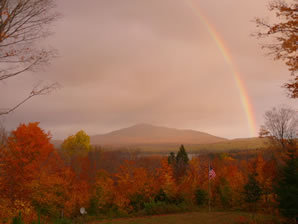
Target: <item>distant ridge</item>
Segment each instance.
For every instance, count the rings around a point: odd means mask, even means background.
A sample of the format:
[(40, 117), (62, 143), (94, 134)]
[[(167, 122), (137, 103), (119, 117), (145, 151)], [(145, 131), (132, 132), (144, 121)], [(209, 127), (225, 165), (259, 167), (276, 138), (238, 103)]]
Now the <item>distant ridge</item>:
[[(202, 132), (191, 130), (183, 130), (179, 129), (156, 126), (148, 124), (140, 124), (118, 130), (105, 134), (91, 136), (91, 144), (103, 146), (104, 150), (111, 150), (116, 149), (125, 150), (138, 150), (145, 153), (168, 153), (172, 151), (178, 150), (180, 145), (184, 144), (188, 152), (195, 153), (222, 152), (263, 149), (267, 148), (268, 146), (267, 140), (263, 138), (244, 138), (228, 140)], [(51, 141), (55, 146), (56, 148), (60, 148), (63, 141), (59, 140), (52, 140)]]
[(133, 126), (110, 132), (106, 134), (91, 136), (91, 144), (95, 145), (110, 146), (123, 146), (146, 145), (156, 145), (171, 144), (175, 145), (180, 144), (208, 144), (222, 142), (227, 140), (227, 139), (211, 135), (207, 133), (191, 130), (184, 130), (172, 128), (151, 125), (149, 124), (138, 124)]

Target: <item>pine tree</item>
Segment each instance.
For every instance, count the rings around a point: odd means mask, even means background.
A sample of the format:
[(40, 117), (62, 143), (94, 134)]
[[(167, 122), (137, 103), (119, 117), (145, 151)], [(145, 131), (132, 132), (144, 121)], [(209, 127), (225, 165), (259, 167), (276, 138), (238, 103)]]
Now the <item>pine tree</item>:
[(256, 178), (256, 174), (251, 174), (253, 175), (249, 175), (247, 184), (244, 187), (244, 199), (250, 206), (251, 211), (256, 212), (257, 203), (261, 198), (262, 194), (262, 190), (259, 183)]
[(174, 165), (174, 169), (175, 177), (176, 181), (180, 181), (178, 180), (185, 175), (188, 167), (188, 164), (189, 160), (188, 155), (183, 145), (181, 145), (176, 157), (176, 161)]
[(181, 162), (181, 160), (184, 164), (188, 164), (189, 160), (188, 155), (186, 152), (185, 147), (184, 149), (184, 145), (181, 145), (176, 157), (176, 160), (177, 164)]
[(297, 152), (294, 151), (290, 153), (285, 165), (281, 170), (281, 176), (276, 187), (277, 199), (279, 203), (279, 207), (281, 214), (290, 219), (293, 220), (293, 223), (297, 223), (298, 217), (298, 163)]
[(13, 218), (12, 223), (13, 224), (24, 224), (24, 222), (22, 218), (21, 212), (19, 212), (19, 215)]
[(173, 153), (172, 151), (168, 157), (168, 164), (173, 165), (175, 164), (176, 158), (174, 151)]

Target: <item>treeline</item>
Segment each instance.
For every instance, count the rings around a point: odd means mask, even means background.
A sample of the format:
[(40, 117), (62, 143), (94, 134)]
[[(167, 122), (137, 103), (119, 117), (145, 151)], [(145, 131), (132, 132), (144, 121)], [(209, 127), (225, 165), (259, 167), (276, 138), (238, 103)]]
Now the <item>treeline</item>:
[[(154, 156), (139, 157), (137, 153), (131, 153), (127, 151), (113, 151), (109, 152), (94, 148), (90, 144), (89, 136), (85, 132), (81, 131), (65, 140), (60, 150), (56, 150), (50, 142), (50, 134), (40, 129), (37, 122), (26, 125), (22, 124), (5, 139), (1, 141), (0, 166), (0, 223), (10, 223), (13, 218), (21, 216), (25, 223), (31, 223), (39, 219), (46, 223), (51, 223), (58, 220), (71, 219), (81, 216), (80, 208), (86, 208), (87, 216), (93, 216), (141, 214), (159, 214), (189, 210), (196, 206), (207, 207), (210, 200), (211, 208), (234, 209), (246, 210), (253, 213), (260, 212), (277, 215), (281, 214), (293, 220), (297, 218), (297, 190), (298, 186), (297, 171), (298, 167), (296, 146), (290, 147), (281, 152), (273, 150), (233, 153), (224, 153), (200, 156), (189, 159), (186, 150), (182, 145), (177, 153), (171, 153), (168, 157)], [(216, 176), (209, 179), (209, 164), (211, 164)]]

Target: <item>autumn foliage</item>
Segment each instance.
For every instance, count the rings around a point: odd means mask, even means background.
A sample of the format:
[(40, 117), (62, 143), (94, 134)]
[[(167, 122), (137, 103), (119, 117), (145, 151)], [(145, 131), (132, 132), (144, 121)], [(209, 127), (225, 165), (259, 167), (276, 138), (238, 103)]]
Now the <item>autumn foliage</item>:
[(0, 216), (3, 220), (11, 218), (21, 212), (26, 222), (36, 219), (38, 211), (46, 216), (57, 216), (65, 209), (65, 213), (71, 215), (74, 211), (76, 204), (85, 204), (85, 200), (88, 200), (88, 194), (81, 197), (81, 192), (88, 192), (88, 185), (82, 181), (76, 179), (76, 176), (71, 169), (63, 166), (63, 162), (54, 147), (50, 142), (50, 134), (45, 132), (38, 127), (38, 123), (29, 123), (28, 125), (22, 124), (16, 130), (12, 132), (7, 142), (7, 146), (1, 149), (0, 159), (1, 163), (0, 188), (0, 202), (1, 212)]
[[(80, 208), (84, 207), (90, 215), (117, 213), (127, 214), (145, 211), (150, 215), (161, 208), (166, 212), (172, 211), (164, 209), (169, 206), (176, 211), (184, 206), (204, 206), (209, 197), (212, 207), (228, 209), (232, 208), (250, 210), (250, 205), (246, 202), (248, 197), (255, 197), (245, 193), (246, 186), (253, 185), (249, 177), (254, 176), (254, 186), (262, 190), (254, 206), (256, 210), (272, 214), (277, 214), (277, 198), (273, 188), (275, 182), (278, 177), (278, 162), (271, 151), (248, 152), (242, 153), (224, 153), (213, 155), (200, 155), (189, 160), (185, 148), (181, 147), (176, 156), (173, 152), (169, 158), (160, 156), (141, 157), (116, 151), (108, 152), (91, 147), (85, 133), (80, 131), (83, 141), (68, 141), (75, 139), (75, 135), (65, 140), (70, 144), (62, 150), (57, 150), (50, 142), (50, 134), (42, 130), (37, 123), (29, 123), (28, 125), (22, 124), (12, 132), (6, 143), (1, 146), (0, 161), (0, 222), (9, 222), (14, 217), (21, 213), (26, 223), (36, 220), (39, 213), (46, 223), (55, 218), (63, 217), (73, 218), (81, 215)], [(209, 160), (216, 173), (216, 177), (208, 181), (208, 164)], [(68, 149), (76, 149), (69, 153)], [(210, 186), (210, 194), (207, 193)]]
[(294, 98), (298, 98), (298, 78), (297, 71), (298, 67), (297, 44), (297, 8), (298, 6), (297, 1), (293, 0), (290, 1), (280, 0), (277, 1), (273, 0), (269, 2), (269, 11), (274, 12), (275, 16), (275, 23), (266, 20), (262, 18), (256, 18), (255, 21), (258, 28), (260, 28), (257, 33), (257, 38), (264, 38), (269, 39), (270, 43), (264, 44), (263, 43), (262, 48), (268, 49), (268, 54), (273, 56), (275, 60), (280, 60), (284, 61), (288, 68), (291, 73), (291, 78), (292, 78), (289, 82), (284, 84), (284, 86), (288, 91), (289, 97)]

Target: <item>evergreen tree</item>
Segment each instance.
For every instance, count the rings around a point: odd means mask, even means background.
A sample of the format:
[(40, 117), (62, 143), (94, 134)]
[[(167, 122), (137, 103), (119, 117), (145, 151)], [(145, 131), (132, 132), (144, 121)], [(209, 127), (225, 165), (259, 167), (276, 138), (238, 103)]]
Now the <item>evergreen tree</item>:
[(19, 212), (19, 215), (13, 218), (12, 222), (10, 223), (15, 224), (24, 224), (24, 222), (22, 218), (21, 212)]
[(282, 168), (281, 172), (281, 176), (276, 187), (277, 199), (279, 203), (279, 207), (281, 214), (290, 219), (293, 220), (293, 223), (297, 223), (298, 217), (298, 161), (297, 154), (296, 150), (292, 150), (294, 151), (290, 152), (289, 157), (286, 161), (286, 165)]
[(208, 200), (208, 193), (204, 190), (198, 187), (195, 192), (195, 197), (197, 205), (202, 206), (206, 204)]
[(186, 151), (183, 145), (181, 145), (176, 157), (176, 161), (174, 165), (174, 169), (175, 177), (176, 181), (180, 181), (178, 180), (185, 175), (187, 170), (188, 166), (189, 159)]
[(216, 189), (220, 199), (221, 203), (221, 205), (225, 208), (227, 208), (231, 206), (232, 198), (232, 190), (228, 181), (223, 177), (221, 177), (219, 181), (220, 181), (220, 183), (217, 187), (217, 189)]
[(259, 183), (256, 179), (256, 175), (258, 174), (251, 174), (253, 175), (249, 175), (248, 181), (246, 185), (244, 187), (244, 199), (250, 206), (251, 211), (256, 212), (257, 203), (260, 199), (262, 195), (262, 190)]
[(177, 164), (181, 162), (181, 160), (184, 164), (188, 164), (189, 160), (188, 155), (184, 147), (184, 145), (181, 145), (176, 157), (176, 160)]
[(168, 164), (173, 165), (175, 164), (176, 158), (174, 151), (173, 153), (172, 151), (168, 157)]

